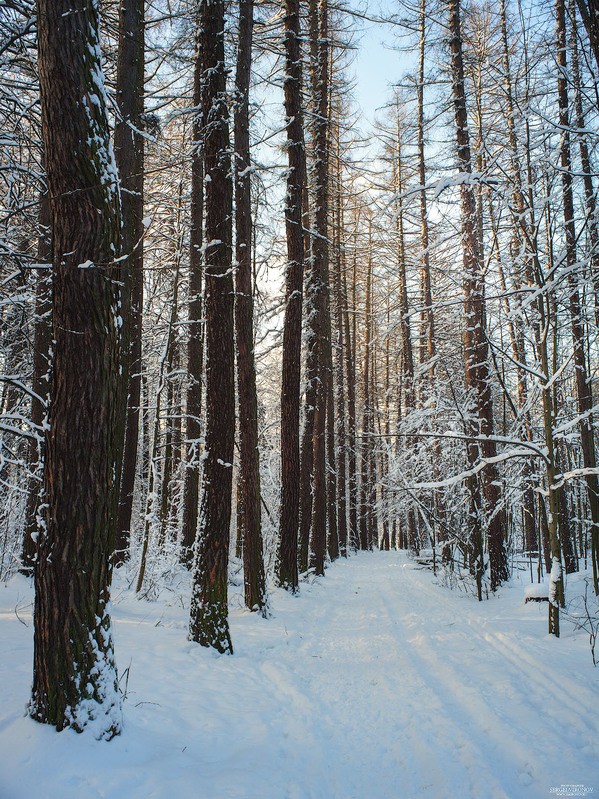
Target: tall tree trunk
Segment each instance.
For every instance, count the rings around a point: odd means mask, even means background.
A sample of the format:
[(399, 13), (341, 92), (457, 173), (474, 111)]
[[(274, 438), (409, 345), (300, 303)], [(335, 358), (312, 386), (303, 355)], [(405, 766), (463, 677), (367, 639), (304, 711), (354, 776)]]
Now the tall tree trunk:
[(598, 69), (599, 67), (599, 4), (598, 0), (577, 0), (577, 4), (586, 30), (588, 35), (591, 46)]
[[(404, 234), (404, 214), (401, 194), (404, 188), (403, 183), (403, 169), (402, 134), (398, 117), (396, 130), (397, 142), (395, 185), (397, 199), (396, 203), (397, 247), (398, 290), (399, 300), (401, 349), (402, 357), (402, 386), (404, 394), (404, 405), (405, 415), (412, 413), (415, 407), (414, 359), (408, 300)], [(416, 556), (419, 552), (419, 540), (416, 516), (414, 508), (410, 507), (407, 513), (407, 522), (409, 546)]]
[(237, 58), (234, 119), (236, 238), (236, 279), (235, 318), (236, 326), (240, 456), (238, 488), (243, 536), (244, 585), (245, 604), (248, 609), (261, 611), (265, 607), (266, 601), (261, 522), (260, 487), (260, 470), (258, 440), (258, 409), (254, 352), (252, 269), (251, 171), (249, 129), (249, 94), (253, 24), (253, 0), (239, 0), (239, 40)]
[(328, 387), (330, 378), (330, 318), (328, 288), (329, 257), (328, 246), (328, 122), (329, 118), (328, 77), (329, 66), (328, 11), (327, 0), (309, 0), (310, 35), (312, 54), (312, 90), (315, 110), (314, 127), (314, 235), (312, 239), (311, 300), (313, 309), (312, 332), (316, 364), (316, 378), (314, 410), (312, 501), (311, 530), (311, 565), (317, 574), (323, 574), (326, 551), (327, 510), (326, 499), (326, 422)]
[[(505, 0), (500, 0), (501, 45), (505, 88), (505, 117), (509, 135), (512, 189), (512, 201), (513, 231), (510, 256), (515, 265), (515, 286), (518, 290), (523, 282), (530, 284), (534, 282), (531, 261), (535, 258), (531, 252), (530, 215), (523, 188), (521, 160), (515, 120), (512, 73), (510, 58)], [(518, 313), (512, 313), (509, 296), (503, 273), (500, 272), (508, 317), (508, 326), (514, 359), (517, 363), (518, 397), (520, 410), (527, 408), (528, 390), (526, 367), (526, 352), (522, 316)], [(527, 551), (534, 551), (539, 545), (536, 524), (535, 502), (532, 484), (535, 472), (534, 464), (527, 460), (522, 467), (522, 477), (525, 484), (523, 502), (524, 546)], [(532, 425), (529, 411), (524, 409), (523, 422), (524, 434), (532, 441)], [(516, 292), (513, 301), (517, 309), (521, 305), (520, 295)], [(490, 195), (488, 204), (492, 204)]]
[(124, 424), (121, 370), (120, 274), (114, 260), (119, 255), (120, 215), (116, 169), (110, 145), (105, 90), (100, 57), (98, 5), (91, 0), (39, 0), (37, 8), (40, 88), (48, 192), (51, 199), (53, 254), (53, 368), (50, 386), (50, 409), (44, 469), (46, 525), (39, 542), (34, 617), (34, 672), (30, 715), (38, 721), (82, 731), (91, 722), (97, 737), (110, 738), (121, 730), (121, 713), (108, 607), (111, 577), (110, 559), (115, 545), (121, 433)]
[(234, 352), (234, 292), (232, 272), (232, 190), (224, 38), (224, 0), (201, 0), (199, 9), (200, 49), (202, 60), (203, 115), (206, 122), (203, 132), (206, 216), (205, 220), (206, 340), (206, 455), (204, 465), (197, 549), (190, 615), (190, 638), (203, 645), (212, 647), (221, 652), (232, 652), (228, 621), (228, 559), (230, 527), (235, 419)]
[(191, 213), (188, 300), (188, 331), (187, 360), (188, 380), (186, 392), (186, 453), (183, 496), (183, 517), (181, 547), (181, 559), (188, 567), (192, 565), (198, 518), (201, 430), (202, 384), (204, 361), (204, 328), (202, 317), (203, 252), (204, 176), (203, 131), (205, 122), (202, 92), (203, 65), (200, 39), (198, 32), (194, 68), (194, 94), (193, 143), (191, 173)]
[(575, 94), (574, 106), (575, 110), (577, 134), (583, 178), (586, 218), (590, 250), (590, 269), (595, 297), (595, 321), (599, 328), (599, 234), (597, 214), (597, 197), (594, 189), (588, 138), (585, 128), (585, 117), (583, 109), (578, 46), (578, 30), (576, 14), (575, 0), (569, 0), (569, 13), (571, 21), (572, 78)]
[(594, 592), (599, 595), (599, 483), (596, 471), (596, 457), (593, 436), (593, 421), (592, 417), (593, 397), (586, 363), (584, 327), (576, 267), (577, 258), (569, 124), (569, 110), (565, 0), (556, 1), (559, 120), (561, 132), (561, 170), (565, 235), (565, 261), (568, 272), (568, 281), (570, 297), (569, 305), (571, 329), (579, 421), (579, 429), (588, 499), (591, 515), (591, 539)]
[(126, 258), (124, 265), (123, 317), (124, 323), (124, 363), (123, 376), (127, 406), (124, 447), (117, 526), (117, 539), (115, 551), (115, 563), (121, 563), (128, 555), (135, 479), (137, 465), (141, 387), (141, 358), (143, 283), (144, 139), (142, 134), (144, 106), (145, 0), (123, 0), (119, 6), (119, 43), (117, 69), (117, 99), (120, 115), (116, 125), (114, 138), (115, 156), (121, 182), (122, 212), (122, 251)]
[(429, 380), (433, 378), (436, 349), (430, 266), (429, 247), (429, 229), (426, 190), (425, 134), (424, 103), (425, 56), (426, 36), (426, 0), (421, 0), (420, 5), (419, 30), (419, 52), (417, 94), (417, 138), (419, 183), (421, 188), (419, 194), (421, 258), (421, 284), (423, 308), (421, 315), (420, 363), (431, 362)]
[(280, 534), (277, 567), (277, 578), (283, 587), (296, 591), (298, 584), (298, 549), (300, 514), (300, 377), (304, 264), (303, 201), (306, 178), (302, 96), (302, 65), (300, 45), (300, 0), (286, 0), (285, 13), (285, 47), (286, 67), (284, 84), (288, 163), (285, 217), (287, 248), (287, 263), (285, 277), (285, 307), (281, 396), (281, 495), (279, 517), (279, 530)]
[(336, 427), (337, 447), (335, 467), (337, 479), (338, 537), (340, 554), (345, 557), (347, 553), (348, 538), (346, 490), (347, 486), (346, 473), (347, 451), (345, 399), (344, 358), (344, 348), (346, 344), (344, 337), (344, 310), (345, 300), (342, 288), (342, 273), (345, 268), (345, 261), (342, 241), (343, 231), (342, 181), (339, 137), (337, 137), (337, 156), (336, 160), (337, 174), (337, 206), (335, 240), (335, 263), (334, 280), (335, 302), (335, 361), (336, 413), (335, 417)]
[[(475, 404), (475, 422), (471, 425), (470, 434), (472, 438), (467, 447), (469, 466), (474, 467), (482, 456), (488, 461), (496, 456), (496, 445), (493, 439), (493, 411), (485, 323), (484, 279), (476, 220), (476, 203), (472, 184), (469, 179), (463, 179), (460, 188), (464, 280), (464, 313), (466, 324), (464, 335), (465, 382)], [(452, 67), (452, 87), (459, 172), (466, 177), (472, 174), (472, 165), (466, 103), (460, 15), (460, 0), (449, 0), (449, 26)], [(505, 521), (501, 501), (498, 471), (491, 461), (481, 473), (482, 492), (485, 504), (490, 566), (490, 584), (493, 591), (509, 577), (504, 539)], [(475, 493), (474, 480), (470, 480), (473, 532), (475, 539), (478, 534), (475, 518), (478, 503)], [(479, 444), (475, 439), (484, 435), (484, 443)], [(480, 546), (474, 548), (480, 553)]]

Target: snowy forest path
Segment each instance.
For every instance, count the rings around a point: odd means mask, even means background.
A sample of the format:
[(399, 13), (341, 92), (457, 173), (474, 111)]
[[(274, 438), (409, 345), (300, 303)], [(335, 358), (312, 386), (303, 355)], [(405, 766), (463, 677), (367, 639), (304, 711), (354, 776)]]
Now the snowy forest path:
[[(566, 672), (557, 677), (551, 662), (560, 643), (545, 638), (538, 608), (524, 607), (518, 590), (511, 591), (508, 615), (493, 616), (495, 600), (479, 605), (472, 597), (449, 592), (432, 582), (430, 572), (417, 569), (404, 555), (391, 554), (352, 558), (350, 581), (342, 564), (328, 572), (326, 581), (319, 582), (310, 597), (310, 624), (302, 633), (301, 658), (290, 665), (288, 673), (278, 664), (269, 664), (284, 695), (291, 697), (291, 716), (303, 726), (302, 738), (316, 743), (316, 751), (328, 752), (323, 777), (332, 788), (322, 796), (369, 796), (373, 778), (393, 787), (392, 797), (449, 796), (449, 785), (454, 795), (494, 799), (550, 795), (550, 788), (580, 782), (579, 758), (598, 759), (596, 700), (597, 691), (586, 687)], [(524, 631), (522, 621), (535, 623), (534, 638)], [(548, 752), (560, 752), (560, 758), (548, 765)], [(355, 773), (363, 775), (363, 785), (356, 791)], [(316, 601), (319, 590), (326, 591), (328, 601)], [(349, 770), (352, 784), (343, 784)]]
[(100, 748), (91, 735), (60, 734), (23, 716), (23, 702), (29, 691), (32, 628), (26, 611), (30, 588), (22, 577), (5, 589), (0, 610), (1, 675), (8, 690), (0, 693), (0, 799), (29, 799), (43, 783), (45, 799), (385, 799), (542, 799), (570, 784), (599, 792), (599, 670), (593, 669), (587, 639), (564, 624), (560, 640), (546, 635), (546, 604), (524, 603), (523, 587), (512, 583), (481, 604), (471, 595), (437, 585), (431, 571), (420, 569), (402, 552), (359, 553), (330, 566), (324, 578), (302, 583), (297, 597), (277, 588), (271, 594), (272, 616), (267, 619), (243, 609), (242, 596), (232, 595), (230, 619), (235, 655), (218, 655), (188, 641), (185, 585), (153, 602), (137, 601), (118, 575), (113, 600), (114, 634), (122, 686), (127, 685), (124, 734)]

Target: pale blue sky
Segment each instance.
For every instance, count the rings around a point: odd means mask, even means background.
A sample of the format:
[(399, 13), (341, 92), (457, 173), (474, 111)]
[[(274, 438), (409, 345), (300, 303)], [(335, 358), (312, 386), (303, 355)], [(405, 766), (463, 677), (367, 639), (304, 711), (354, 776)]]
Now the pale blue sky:
[[(357, 105), (362, 109), (365, 120), (372, 122), (377, 111), (390, 100), (392, 85), (400, 80), (413, 61), (414, 52), (405, 38), (399, 36), (400, 29), (390, 24), (362, 21), (355, 21), (360, 25), (356, 38), (358, 49), (350, 71), (356, 81), (355, 96)], [(398, 4), (386, 0), (380, 3), (368, 3), (366, 14), (373, 17), (382, 17), (390, 12), (398, 13)]]

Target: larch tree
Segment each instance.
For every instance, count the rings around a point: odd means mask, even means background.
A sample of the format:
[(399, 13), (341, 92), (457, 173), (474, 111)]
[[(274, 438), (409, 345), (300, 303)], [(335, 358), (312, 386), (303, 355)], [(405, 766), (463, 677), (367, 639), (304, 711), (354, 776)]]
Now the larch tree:
[(188, 297), (187, 385), (186, 394), (186, 459), (184, 476), (182, 538), (182, 559), (188, 566), (192, 566), (194, 545), (196, 538), (199, 499), (202, 385), (204, 362), (204, 327), (202, 318), (203, 302), (202, 292), (203, 284), (203, 265), (204, 165), (203, 154), (204, 104), (202, 100), (203, 80), (203, 55), (200, 49), (200, 39), (199, 34), (196, 38), (193, 85), (193, 107), (191, 171), (191, 204)]
[(228, 564), (235, 423), (234, 332), (234, 292), (232, 268), (232, 184), (225, 54), (225, 6), (223, 0), (201, 0), (199, 7), (199, 53), (202, 60), (202, 112), (205, 122), (203, 131), (205, 223), (204, 232), (205, 314), (206, 346), (206, 425), (201, 504), (198, 525), (190, 616), (189, 639), (219, 651), (233, 653), (228, 622)]
[(239, 6), (239, 30), (235, 90), (234, 125), (235, 222), (236, 232), (235, 328), (236, 332), (240, 455), (238, 485), (239, 512), (236, 518), (241, 527), (243, 552), (245, 605), (251, 610), (264, 611), (266, 599), (261, 519), (260, 468), (258, 442), (258, 406), (254, 352), (254, 310), (252, 276), (252, 225), (249, 108), (250, 75), (252, 55), (253, 0), (241, 0)]
[(39, 68), (47, 182), (51, 208), (53, 248), (53, 358), (44, 474), (45, 492), (45, 528), (40, 534), (38, 562), (35, 575), (34, 644), (34, 672), (30, 716), (39, 721), (80, 731), (89, 726), (97, 737), (110, 738), (121, 730), (121, 713), (109, 615), (110, 561), (115, 542), (122, 419), (120, 276), (119, 264), (120, 212), (117, 174), (110, 142), (99, 38), (98, 3), (93, 0), (41, 0), (38, 4)]
[(491, 590), (494, 590), (508, 578), (508, 571), (504, 537), (505, 526), (500, 493), (498, 472), (493, 460), (498, 452), (494, 438), (493, 411), (488, 347), (485, 326), (484, 274), (477, 221), (476, 199), (472, 179), (473, 168), (470, 144), (461, 33), (460, 0), (449, 0), (449, 43), (451, 55), (452, 89), (460, 186), (465, 331), (464, 336), (465, 382), (474, 406), (474, 421), (469, 425), (467, 449), (470, 471), (476, 469), (482, 457), (487, 463), (480, 473), (480, 491), (475, 471), (468, 479), (471, 501), (471, 515), (474, 570), (477, 576), (478, 592), (481, 599), (481, 582), (483, 571), (483, 548), (481, 522), (483, 515), (487, 519)]
[(599, 2), (596, 0), (576, 0), (581, 17), (585, 28), (587, 32), (597, 67), (599, 68)]
[(597, 473), (593, 426), (593, 400), (592, 385), (588, 374), (583, 313), (577, 274), (577, 247), (570, 136), (570, 106), (568, 84), (570, 77), (568, 72), (565, 0), (556, 0), (556, 13), (559, 117), (561, 136), (560, 159), (561, 164), (562, 196), (565, 238), (565, 264), (568, 274), (569, 306), (577, 402), (579, 418), (579, 431), (591, 521), (591, 545), (594, 589), (599, 595), (599, 483)]
[(284, 43), (286, 61), (284, 87), (288, 163), (285, 216), (287, 251), (287, 263), (285, 275), (285, 310), (283, 332), (281, 403), (281, 494), (279, 516), (279, 541), (277, 565), (277, 577), (280, 584), (292, 591), (298, 590), (298, 552), (300, 509), (300, 378), (304, 265), (303, 202), (306, 178), (306, 162), (303, 125), (300, 8), (299, 0), (286, 0)]
[[(329, 202), (328, 192), (329, 148), (329, 91), (328, 87), (329, 69), (328, 10), (327, 0), (312, 0), (309, 4), (309, 20), (311, 51), (311, 83), (314, 112), (313, 133), (314, 232), (312, 238), (312, 259), (308, 300), (310, 307), (309, 313), (311, 352), (316, 367), (311, 377), (314, 383), (314, 424), (311, 443), (313, 455), (312, 482), (312, 498), (310, 536), (311, 553), (310, 564), (317, 574), (323, 574), (327, 547), (326, 413), (329, 382), (332, 378), (330, 329), (328, 220)], [(334, 412), (331, 403), (328, 411)]]
[(144, 70), (145, 38), (144, 34), (145, 0), (125, 0), (119, 4), (119, 40), (117, 70), (117, 98), (120, 115), (115, 128), (114, 145), (122, 192), (122, 252), (125, 257), (123, 303), (124, 333), (124, 365), (123, 374), (127, 411), (121, 480), (115, 562), (121, 562), (128, 554), (139, 438), (139, 426), (141, 391), (142, 347), (144, 196)]

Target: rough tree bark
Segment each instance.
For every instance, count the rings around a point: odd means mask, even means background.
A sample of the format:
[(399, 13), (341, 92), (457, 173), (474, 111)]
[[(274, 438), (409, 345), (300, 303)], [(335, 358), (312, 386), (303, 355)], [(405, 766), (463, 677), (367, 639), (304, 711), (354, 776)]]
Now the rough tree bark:
[(280, 534), (277, 567), (277, 578), (283, 587), (296, 591), (298, 584), (298, 557), (300, 490), (300, 377), (304, 264), (304, 239), (302, 225), (302, 200), (305, 188), (306, 176), (302, 96), (302, 66), (300, 44), (300, 0), (286, 0), (285, 13), (285, 34), (284, 43), (286, 60), (284, 85), (288, 164), (285, 217), (287, 248), (287, 264), (285, 276), (285, 307), (281, 396), (281, 496), (279, 516), (279, 528)]
[(314, 406), (312, 500), (311, 526), (310, 530), (311, 550), (310, 564), (317, 574), (323, 574), (326, 554), (327, 509), (326, 498), (326, 421), (328, 388), (331, 377), (330, 320), (329, 292), (328, 201), (328, 131), (329, 111), (328, 80), (329, 64), (328, 11), (327, 0), (309, 0), (309, 19), (312, 60), (311, 78), (314, 107), (314, 234), (312, 241), (311, 289), (309, 299), (312, 305), (310, 322), (316, 365)]
[(565, 0), (557, 0), (556, 7), (559, 118), (561, 134), (561, 149), (560, 153), (565, 241), (565, 263), (568, 270), (569, 302), (571, 329), (579, 421), (579, 430), (584, 467), (587, 472), (585, 476), (588, 500), (591, 514), (591, 544), (594, 590), (599, 595), (599, 483), (596, 471), (596, 458), (593, 433), (593, 420), (592, 416), (593, 400), (591, 382), (588, 376), (585, 348), (585, 335), (576, 266), (577, 260), (570, 138), (567, 54)]
[(234, 292), (232, 270), (232, 188), (224, 39), (225, 6), (223, 0), (201, 0), (199, 7), (199, 49), (202, 57), (203, 115), (206, 122), (203, 141), (205, 180), (205, 243), (206, 415), (206, 443), (196, 557), (190, 615), (190, 639), (219, 651), (233, 653), (228, 623), (228, 565), (235, 421), (234, 348)]
[[(460, 0), (449, 0), (449, 39), (452, 67), (452, 88), (456, 133), (458, 165), (462, 178), (460, 186), (464, 276), (463, 280), (465, 328), (464, 337), (465, 377), (466, 388), (470, 391), (475, 407), (475, 419), (469, 434), (473, 437), (467, 446), (467, 454), (470, 468), (474, 467), (482, 456), (488, 461), (496, 456), (496, 445), (493, 439), (493, 412), (485, 322), (484, 281), (476, 219), (476, 203), (471, 179), (472, 165), (466, 102), (460, 14)], [(494, 590), (508, 578), (507, 557), (504, 540), (505, 522), (500, 493), (499, 478), (496, 466), (491, 461), (480, 475), (482, 497), (484, 501), (489, 553), (491, 590)], [(476, 516), (480, 511), (475, 480), (469, 480), (472, 501), (472, 522), (475, 556), (478, 560), (482, 551), (479, 543)], [(484, 442), (480, 444), (475, 439), (480, 435), (484, 436)], [(475, 569), (482, 571), (482, 562)]]
[(124, 0), (119, 4), (120, 20), (117, 71), (117, 98), (120, 114), (114, 133), (115, 156), (121, 182), (122, 198), (122, 251), (125, 256), (123, 303), (124, 337), (123, 379), (125, 384), (124, 397), (127, 404), (125, 434), (115, 550), (115, 563), (121, 562), (128, 556), (135, 479), (137, 465), (141, 387), (141, 353), (143, 286), (144, 138), (142, 134), (144, 107), (144, 58), (145, 38), (144, 34), (145, 0)]
[(53, 368), (50, 386), (50, 408), (44, 475), (47, 526), (40, 536), (34, 616), (34, 673), (30, 715), (38, 721), (81, 731), (90, 724), (96, 737), (110, 738), (121, 730), (121, 713), (108, 607), (111, 576), (110, 560), (115, 544), (121, 433), (123, 422), (121, 359), (120, 274), (115, 261), (119, 251), (120, 215), (117, 176), (110, 141), (99, 42), (98, 3), (92, 0), (38, 0), (38, 49), (47, 184), (51, 205), (53, 248)]
[(184, 478), (182, 539), (181, 544), (181, 561), (191, 567), (193, 559), (193, 548), (196, 538), (199, 496), (202, 380), (204, 353), (204, 329), (202, 318), (203, 255), (202, 250), (204, 202), (204, 171), (202, 133), (204, 125), (202, 94), (202, 53), (198, 36), (194, 70), (194, 93), (193, 144), (191, 174), (191, 206), (190, 251), (188, 295), (188, 333), (187, 358), (188, 380), (186, 394), (186, 456)]
[(583, 94), (581, 86), (580, 63), (578, 45), (578, 29), (575, 0), (569, 0), (569, 13), (571, 24), (572, 78), (575, 95), (574, 104), (576, 121), (575, 125), (578, 130), (577, 138), (579, 145), (580, 159), (583, 176), (586, 218), (590, 251), (590, 268), (595, 296), (595, 321), (599, 329), (599, 234), (597, 212), (597, 199), (593, 182), (593, 176), (588, 136), (585, 129), (585, 115), (583, 107)]
[(235, 319), (236, 327), (240, 457), (238, 485), (238, 501), (241, 510), (237, 517), (243, 533), (244, 590), (246, 608), (262, 611), (266, 604), (266, 596), (261, 523), (260, 472), (258, 441), (258, 409), (254, 352), (252, 257), (251, 174), (249, 127), (249, 95), (253, 24), (253, 0), (239, 0), (239, 32), (236, 77), (234, 117), (236, 240), (236, 278)]
[(586, 30), (588, 35), (591, 46), (598, 69), (599, 67), (599, 4), (598, 0), (577, 0), (577, 4)]

